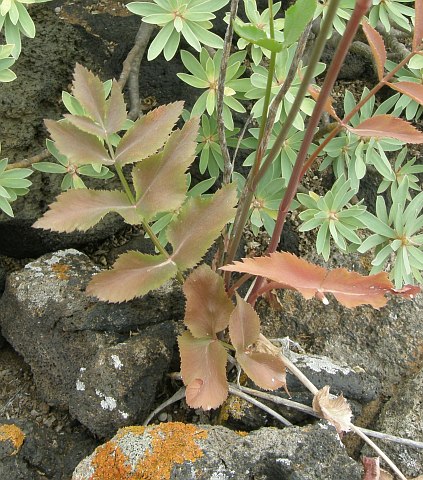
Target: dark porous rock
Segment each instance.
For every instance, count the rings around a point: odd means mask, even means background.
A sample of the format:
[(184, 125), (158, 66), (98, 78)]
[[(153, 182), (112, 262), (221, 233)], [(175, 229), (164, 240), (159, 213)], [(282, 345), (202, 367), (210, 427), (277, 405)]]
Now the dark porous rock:
[[(406, 380), (398, 386), (393, 396), (386, 404), (383, 409), (376, 425), (375, 430), (416, 441), (423, 442), (423, 368), (417, 374)], [(414, 448), (391, 442), (382, 442), (374, 438), (375, 443), (391, 458), (404, 475), (410, 478), (413, 478), (423, 473), (423, 449)], [(365, 447), (363, 453), (368, 456), (374, 456), (370, 449)]]
[[(142, 298), (121, 305), (101, 302), (85, 294), (86, 284), (99, 269), (83, 254), (75, 250), (66, 250), (44, 256), (9, 276), (4, 294), (0, 300), (0, 323), (3, 336), (24, 358), (32, 370), (39, 395), (46, 403), (72, 409), (73, 414), (86, 421), (93, 418), (93, 406), (98, 399), (98, 404), (111, 394), (115, 400), (117, 407), (116, 411), (110, 409), (100, 410), (95, 425), (85, 424), (89, 428), (93, 428), (98, 435), (108, 435), (111, 428), (118, 427), (116, 413), (119, 408), (132, 418), (149, 410), (157, 387), (168, 367), (176, 339), (173, 320), (180, 320), (183, 310), (183, 297), (180, 290), (172, 287), (170, 283)], [(91, 410), (85, 413), (74, 402), (80, 400), (75, 395), (82, 368), (87, 388), (98, 388), (101, 394), (92, 399)], [(114, 368), (113, 358), (114, 352), (126, 363), (124, 369)], [(127, 425), (125, 415), (121, 415), (121, 425)], [(107, 385), (107, 371), (111, 374)], [(103, 423), (103, 431), (100, 425), (100, 418)], [(103, 358), (105, 365), (99, 365)]]
[(287, 429), (263, 428), (248, 434), (244, 432), (236, 432), (220, 426), (208, 426), (177, 423), (168, 423), (146, 427), (128, 427), (119, 431), (110, 441), (96, 449), (93, 454), (83, 460), (74, 471), (72, 480), (88, 480), (101, 471), (111, 475), (115, 472), (122, 472), (129, 477), (139, 478), (171, 478), (175, 480), (198, 480), (223, 479), (244, 480), (249, 479), (272, 480), (276, 479), (309, 480), (323, 479), (328, 480), (361, 480), (361, 467), (347, 455), (334, 429), (325, 423), (299, 428), (295, 427)]
[(0, 419), (0, 478), (6, 480), (60, 480), (70, 478), (77, 464), (96, 447), (97, 443), (94, 439), (80, 432), (67, 433), (63, 432), (58, 433), (50, 429), (38, 426), (29, 421), (9, 419)]
[[(34, 39), (23, 38), (22, 52), (13, 69), (18, 78), (12, 83), (0, 83), (0, 140), (2, 144), (1, 158), (6, 157), (12, 163), (39, 153), (45, 148), (45, 139), (49, 135), (43, 123), (44, 118), (59, 119), (64, 110), (60, 99), (62, 90), (68, 91), (75, 65), (78, 62), (95, 71), (104, 70), (104, 63), (108, 55), (106, 44), (99, 38), (89, 34), (85, 30), (61, 21), (53, 12), (44, 5), (30, 9), (36, 25), (37, 33)], [(16, 216), (12, 219), (0, 211), (0, 254), (16, 258), (34, 257), (63, 248), (74, 247), (106, 238), (123, 226), (123, 220), (118, 215), (108, 215), (105, 220), (85, 233), (77, 232), (63, 234), (32, 228), (32, 224), (46, 211), (47, 207), (61, 191), (60, 187), (62, 176), (35, 172), (29, 177), (33, 184), (28, 194), (17, 199), (12, 206)], [(116, 188), (117, 182), (115, 178), (106, 182), (96, 180), (92, 185), (104, 188)], [(53, 161), (50, 157), (47, 161)]]
[(394, 385), (399, 383), (403, 378), (418, 370), (423, 363), (423, 324), (421, 320), (423, 316), (423, 295), (419, 294), (412, 301), (399, 297), (391, 297), (386, 306), (378, 310), (365, 306), (349, 309), (342, 306), (331, 296), (328, 306), (315, 299), (307, 301), (297, 292), (285, 290), (280, 293), (280, 298), (283, 309), (279, 311), (271, 310), (266, 302), (261, 301), (258, 307), (263, 333), (269, 338), (281, 338), (287, 336), (301, 344), (310, 353), (328, 356), (333, 362), (341, 365), (346, 364), (355, 370), (362, 369), (368, 374), (377, 378), (381, 383), (381, 393), (392, 395)]
[(148, 416), (155, 398), (156, 388), (158, 380), (158, 372), (165, 372), (170, 363), (175, 336), (174, 326), (170, 321), (162, 324), (155, 325), (119, 344), (99, 351), (88, 367), (81, 367), (69, 405), (70, 413), (85, 425), (89, 425), (91, 431), (102, 437), (113, 435), (121, 425), (132, 425)]

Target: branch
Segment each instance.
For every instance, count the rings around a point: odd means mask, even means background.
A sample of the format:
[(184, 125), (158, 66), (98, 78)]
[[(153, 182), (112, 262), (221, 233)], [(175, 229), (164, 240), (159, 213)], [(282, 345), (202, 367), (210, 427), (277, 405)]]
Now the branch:
[(36, 155), (29, 158), (12, 164), (8, 164), (5, 169), (8, 170), (19, 168), (26, 168), (30, 167), (35, 163), (39, 162), (47, 158), (51, 155), (49, 151), (45, 148), (43, 151)]

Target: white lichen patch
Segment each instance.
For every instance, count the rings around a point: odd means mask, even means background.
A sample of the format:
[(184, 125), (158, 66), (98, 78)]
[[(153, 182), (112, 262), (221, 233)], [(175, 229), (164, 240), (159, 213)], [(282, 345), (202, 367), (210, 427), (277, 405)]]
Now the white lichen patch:
[(287, 466), (290, 466), (292, 462), (291, 461), (290, 459), (286, 458), (277, 458), (276, 461), (278, 463), (280, 463)]
[(332, 375), (342, 373), (346, 375), (353, 373), (353, 370), (348, 367), (344, 367), (334, 364), (329, 358), (324, 356), (306, 355), (302, 355), (291, 352), (291, 359), (295, 364), (299, 363), (307, 367), (311, 370), (316, 372), (320, 372), (324, 371)]
[[(211, 475), (210, 480), (230, 480), (228, 479), (233, 477), (228, 477), (225, 472), (226, 470), (224, 466), (223, 465), (219, 465), (218, 469)], [(235, 472), (230, 472), (233, 473)]]
[(99, 390), (97, 388), (95, 391), (96, 395), (103, 399), (100, 402), (101, 407), (105, 410), (109, 410), (111, 411), (115, 410), (117, 406), (117, 402), (116, 401), (113, 397), (107, 396)]
[(76, 389), (79, 391), (85, 391), (85, 386), (84, 382), (80, 381), (81, 380), (77, 380), (76, 383)]
[(123, 364), (120, 359), (118, 355), (111, 355), (111, 359), (114, 367), (115, 369), (120, 370), (123, 366)]
[(129, 414), (123, 411), (119, 410), (118, 409), (119, 414), (126, 420), (129, 416)]

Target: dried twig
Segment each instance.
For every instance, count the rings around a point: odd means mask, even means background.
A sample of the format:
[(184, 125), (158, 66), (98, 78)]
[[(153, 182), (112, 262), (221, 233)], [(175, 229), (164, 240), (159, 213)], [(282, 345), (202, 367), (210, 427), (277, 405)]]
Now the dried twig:
[(5, 169), (8, 170), (19, 168), (26, 168), (30, 167), (35, 163), (39, 162), (47, 158), (51, 155), (49, 151), (45, 148), (42, 152), (29, 158), (12, 164), (8, 164)]
[(172, 404), (183, 399), (185, 396), (185, 387), (181, 387), (175, 394), (160, 405), (149, 415), (145, 421), (144, 420), (143, 426), (147, 426), (154, 416), (161, 412), (163, 409)]

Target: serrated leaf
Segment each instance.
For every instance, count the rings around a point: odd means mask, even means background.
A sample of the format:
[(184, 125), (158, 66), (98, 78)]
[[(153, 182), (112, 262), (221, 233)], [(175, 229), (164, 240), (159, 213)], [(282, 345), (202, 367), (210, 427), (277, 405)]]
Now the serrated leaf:
[(70, 123), (79, 129), (83, 131), (92, 135), (98, 136), (102, 138), (107, 138), (103, 128), (101, 127), (89, 117), (67, 114), (63, 114), (64, 118)]
[(184, 201), (186, 196), (186, 184), (185, 173), (188, 167), (195, 159), (196, 139), (198, 132), (198, 119), (190, 119), (183, 128), (172, 133), (162, 152), (145, 159), (134, 168), (132, 173), (134, 186), (136, 191), (137, 209), (144, 218), (148, 220), (158, 213), (178, 209)]
[(184, 284), (183, 289), (186, 299), (186, 305), (184, 322), (194, 337), (199, 338), (208, 336), (213, 337), (216, 333), (225, 329), (228, 325), (230, 315), (234, 307), (231, 301), (226, 294), (222, 277), (211, 270), (209, 266), (203, 264), (194, 270), (187, 279)]
[(139, 161), (146, 158), (155, 153), (164, 145), (168, 138), (183, 109), (183, 102), (177, 102), (166, 105), (160, 106), (137, 120), (131, 128), (127, 131), (116, 149), (115, 155), (116, 163), (122, 165)]
[[(336, 120), (338, 121), (340, 120), (333, 106), (333, 98), (329, 95), (325, 102), (324, 107), (324, 111), (330, 115)], [(308, 87), (308, 91), (313, 99), (317, 102), (318, 98), (319, 98), (320, 90), (314, 85), (310, 84)]]
[(173, 251), (172, 258), (181, 270), (195, 266), (201, 259), (213, 242), (219, 235), (225, 225), (233, 219), (235, 214), (236, 194), (236, 186), (233, 184), (228, 184), (208, 198), (194, 197), (189, 198), (174, 221), (168, 226), (167, 236), (173, 247)]
[(423, 142), (423, 133), (418, 130), (411, 124), (399, 118), (394, 117), (390, 115), (378, 115), (367, 119), (362, 122), (355, 128), (349, 126), (345, 127), (351, 132), (361, 137), (394, 138), (409, 143), (419, 144)]
[(340, 397), (331, 398), (329, 392), (329, 386), (325, 386), (315, 394), (312, 405), (314, 411), (327, 420), (334, 426), (339, 434), (342, 432), (348, 432), (350, 429), (352, 414), (351, 408), (341, 393)]
[(383, 39), (379, 32), (374, 28), (363, 18), (362, 26), (364, 32), (366, 36), (372, 52), (377, 67), (378, 77), (380, 81), (383, 77), (384, 71), (384, 66), (386, 62), (387, 55)]
[(404, 81), (400, 81), (393, 83), (387, 83), (390, 87), (406, 95), (414, 100), (423, 106), (423, 85), (419, 83)]
[(49, 206), (49, 210), (38, 220), (34, 223), (33, 228), (39, 228), (48, 229), (59, 232), (71, 232), (76, 230), (85, 231), (95, 225), (107, 214), (111, 212), (116, 212), (123, 216), (127, 223), (134, 224), (139, 223), (139, 218), (135, 212), (135, 208), (129, 201), (125, 193), (118, 191), (86, 190), (70, 190), (62, 193), (58, 196), (56, 201)]
[(106, 105), (104, 95), (103, 84), (99, 78), (86, 68), (79, 64), (76, 64), (74, 75), (74, 79), (72, 91), (73, 94), (91, 118), (101, 125), (103, 125)]
[(115, 133), (121, 130), (123, 127), (127, 117), (126, 107), (123, 95), (119, 86), (117, 82), (113, 80), (111, 92), (110, 97), (106, 103), (105, 122), (105, 129), (108, 135)]
[(130, 300), (136, 297), (144, 295), (150, 291), (157, 288), (176, 275), (177, 271), (177, 267), (173, 261), (163, 255), (150, 255), (144, 254), (134, 251), (130, 251), (121, 255), (114, 264), (112, 269), (95, 275), (88, 285), (86, 291), (90, 295), (94, 296), (104, 301), (115, 302), (121, 302)]
[(228, 394), (228, 386), (226, 376), (226, 367), (227, 357), (225, 349), (217, 339), (196, 339), (189, 332), (185, 332), (177, 338), (181, 357), (181, 374), (183, 381), (186, 386), (186, 400), (188, 405), (192, 408), (200, 408), (207, 410), (220, 406), (225, 400)]
[(50, 120), (44, 120), (52, 138), (55, 142), (57, 149), (71, 161), (74, 165), (81, 165), (99, 163), (109, 165), (113, 163), (108, 154), (102, 142), (95, 136), (82, 131), (76, 127), (66, 122), (57, 122)]
[(365, 304), (370, 304), (375, 308), (379, 308), (385, 305), (387, 301), (385, 294), (392, 291), (393, 286), (386, 273), (379, 273), (375, 275), (363, 276), (355, 272), (350, 272), (345, 269), (337, 269), (328, 271), (322, 267), (312, 264), (289, 253), (276, 252), (264, 257), (258, 257), (243, 259), (244, 260), (221, 268), (226, 271), (233, 271), (261, 276), (274, 281), (273, 288), (291, 288), (297, 290), (307, 299), (314, 297), (320, 298), (324, 303), (328, 303), (325, 293), (332, 293), (341, 304), (349, 308)]

